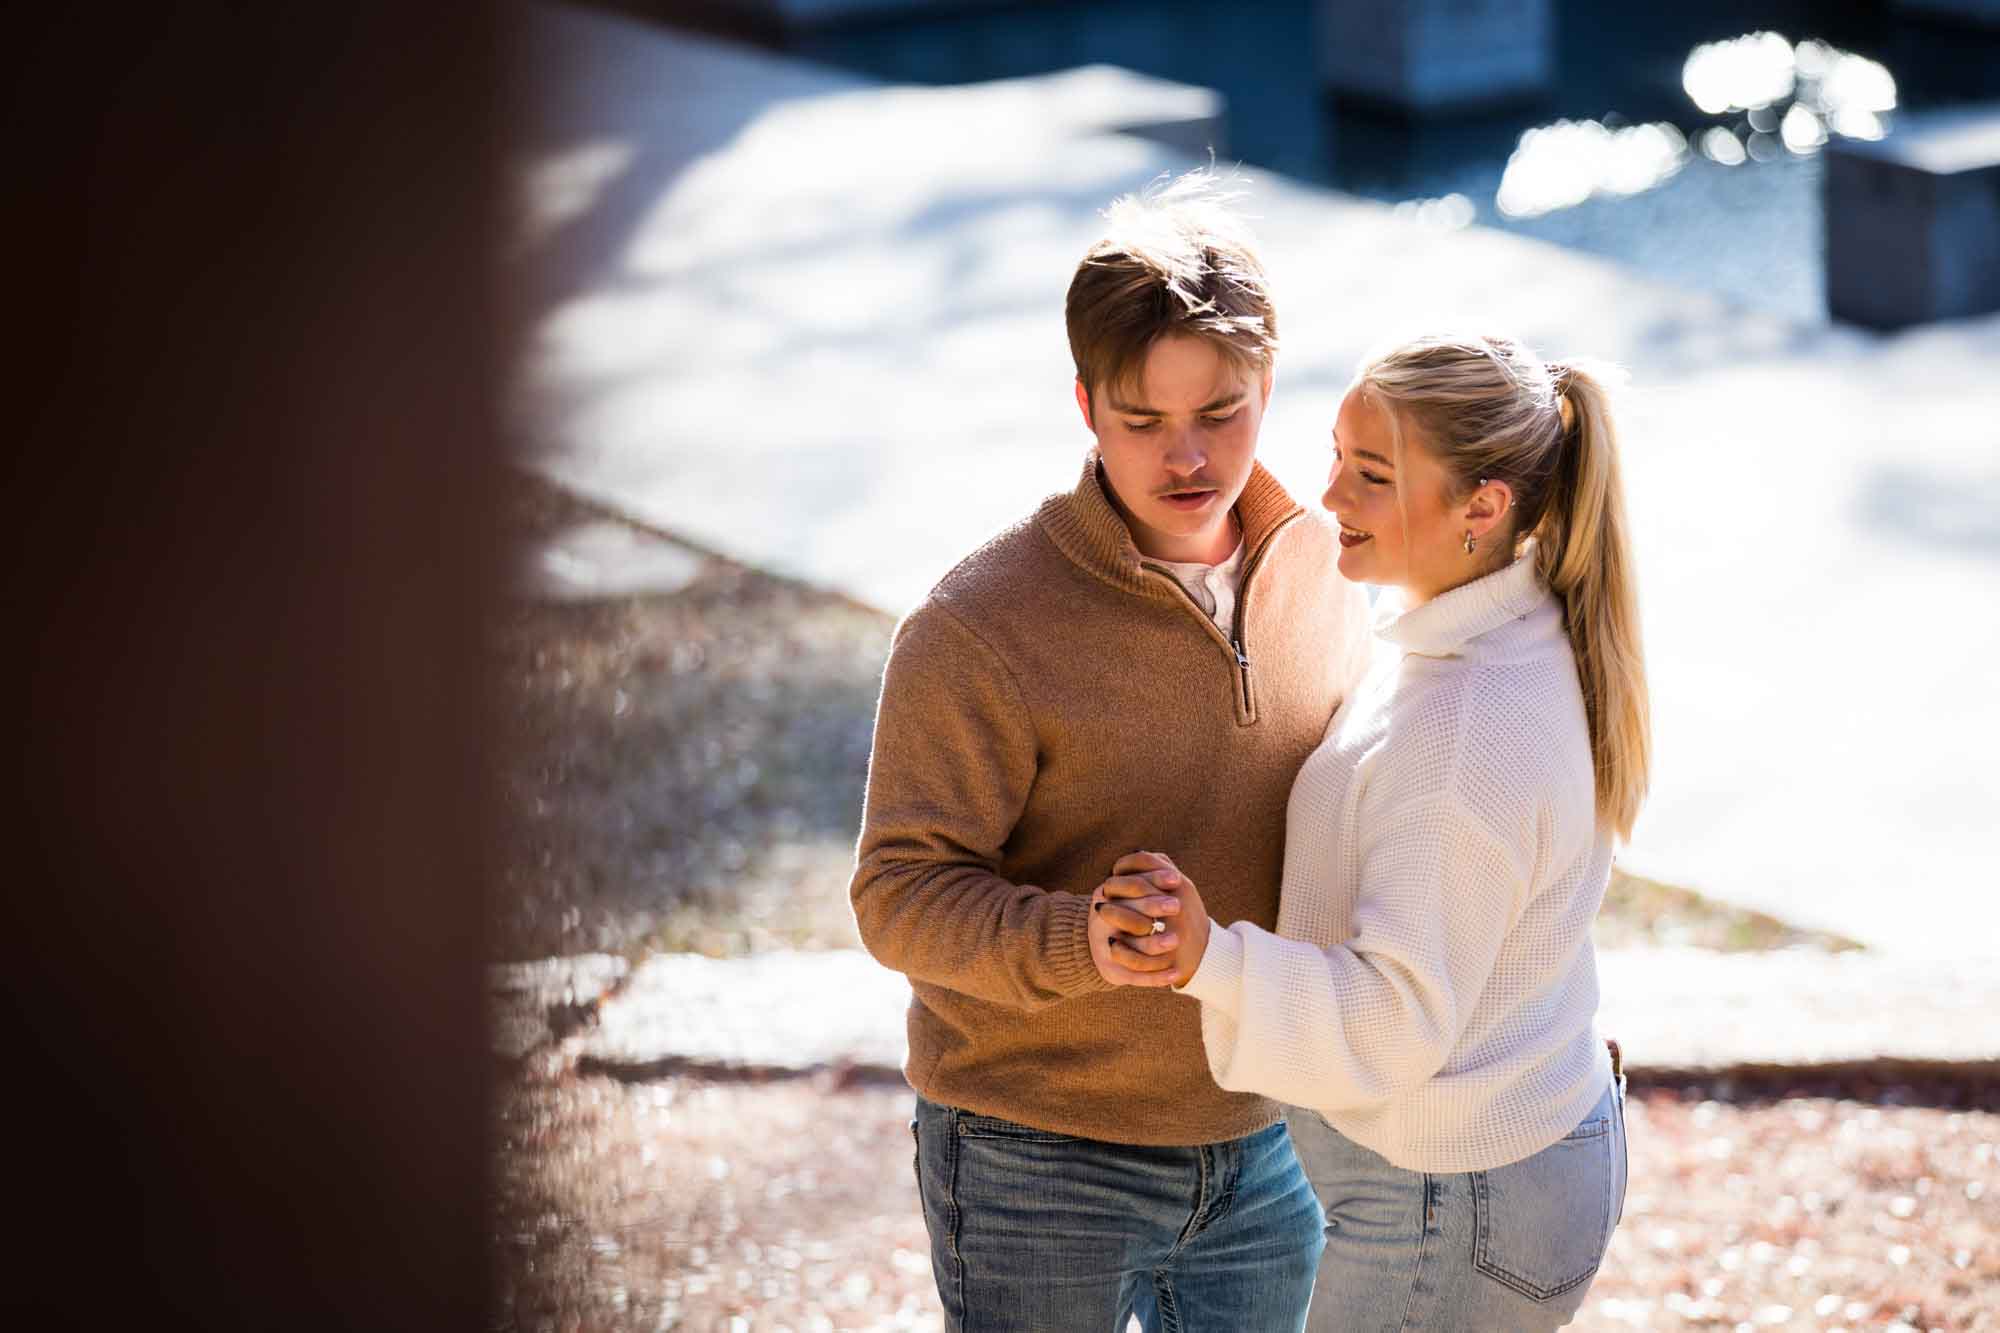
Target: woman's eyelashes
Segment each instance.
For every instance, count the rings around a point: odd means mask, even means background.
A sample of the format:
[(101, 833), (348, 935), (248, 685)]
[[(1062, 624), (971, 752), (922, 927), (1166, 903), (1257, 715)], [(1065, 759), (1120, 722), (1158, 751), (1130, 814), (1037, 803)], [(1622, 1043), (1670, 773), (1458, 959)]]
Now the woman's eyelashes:
[[(1378, 475), (1364, 468), (1360, 468), (1356, 470), (1362, 479), (1372, 485), (1379, 486), (1385, 486), (1390, 484), (1389, 479)], [(1337, 444), (1332, 447), (1333, 456), (1337, 462), (1342, 460), (1342, 454)]]

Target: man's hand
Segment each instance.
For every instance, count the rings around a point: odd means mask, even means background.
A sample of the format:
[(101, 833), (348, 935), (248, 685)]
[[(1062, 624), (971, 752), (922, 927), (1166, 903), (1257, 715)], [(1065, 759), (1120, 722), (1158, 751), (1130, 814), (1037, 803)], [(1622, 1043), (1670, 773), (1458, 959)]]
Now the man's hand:
[[(1173, 916), (1172, 929), (1154, 940), (1174, 939), (1172, 979), (1164, 984), (1180, 986), (1195, 974), (1205, 953), (1212, 924), (1197, 888), (1164, 854), (1142, 851), (1123, 856), (1113, 867), (1113, 874), (1098, 891), (1111, 903), (1095, 915), (1120, 914), (1114, 918), (1123, 929), (1135, 923), (1142, 932), (1151, 924), (1132, 922), (1129, 909), (1135, 907), (1148, 916)], [(1171, 911), (1161, 906), (1150, 906), (1163, 894), (1172, 905)]]
[(1100, 976), (1113, 985), (1163, 987), (1173, 984), (1179, 935), (1172, 927), (1181, 908), (1178, 900), (1142, 875), (1107, 878), (1092, 895), (1089, 937), (1092, 957)]
[[(1195, 886), (1162, 854), (1141, 852), (1122, 857), (1107, 880), (1094, 892), (1090, 934), (1093, 958), (1102, 977), (1113, 984), (1158, 987), (1178, 985), (1192, 975), (1206, 946), (1209, 922)], [(1200, 935), (1190, 935), (1189, 924), (1197, 926)]]

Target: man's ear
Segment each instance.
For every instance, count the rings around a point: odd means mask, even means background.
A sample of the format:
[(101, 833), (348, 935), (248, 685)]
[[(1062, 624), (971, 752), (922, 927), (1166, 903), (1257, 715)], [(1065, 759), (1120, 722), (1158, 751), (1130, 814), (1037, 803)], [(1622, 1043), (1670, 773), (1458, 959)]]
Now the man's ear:
[(1095, 429), (1091, 404), (1090, 392), (1079, 377), (1075, 383), (1075, 396), (1086, 428), (1095, 434)]

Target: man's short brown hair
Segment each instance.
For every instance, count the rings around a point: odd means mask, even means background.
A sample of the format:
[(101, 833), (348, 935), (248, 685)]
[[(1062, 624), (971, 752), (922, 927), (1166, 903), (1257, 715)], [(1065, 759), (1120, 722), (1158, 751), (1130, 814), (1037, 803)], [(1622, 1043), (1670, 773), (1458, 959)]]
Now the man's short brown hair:
[(1232, 196), (1219, 191), (1215, 174), (1204, 168), (1159, 183), (1139, 194), (1120, 197), (1106, 211), (1107, 231), (1080, 262), (1067, 292), (1066, 325), (1078, 379), (1091, 394), (1100, 386), (1131, 387), (1153, 343), (1163, 336), (1192, 335), (1210, 342), (1237, 369), (1261, 373), (1269, 368), (1276, 352), (1277, 328), (1266, 276), (1244, 227), (1227, 205)]

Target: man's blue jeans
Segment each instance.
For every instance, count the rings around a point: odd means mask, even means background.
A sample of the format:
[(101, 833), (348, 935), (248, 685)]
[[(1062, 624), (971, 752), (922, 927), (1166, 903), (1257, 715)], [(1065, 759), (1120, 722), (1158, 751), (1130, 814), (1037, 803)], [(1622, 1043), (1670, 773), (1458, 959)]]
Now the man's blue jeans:
[(1115, 1144), (1051, 1133), (918, 1099), (913, 1129), (917, 1141), (916, 1166), (934, 1270), (949, 1329), (969, 1333), (1041, 1329), (1061, 1333), (1121, 1333), (1134, 1313), (1148, 1333), (1295, 1333), (1303, 1329), (1323, 1237), (1323, 1216), (1282, 1123), (1241, 1139), (1196, 1147), (1147, 1147)]

